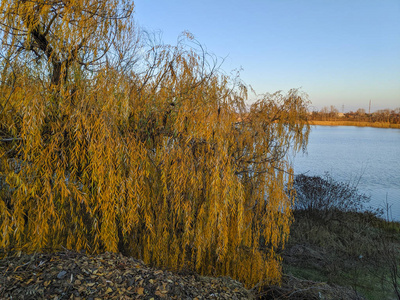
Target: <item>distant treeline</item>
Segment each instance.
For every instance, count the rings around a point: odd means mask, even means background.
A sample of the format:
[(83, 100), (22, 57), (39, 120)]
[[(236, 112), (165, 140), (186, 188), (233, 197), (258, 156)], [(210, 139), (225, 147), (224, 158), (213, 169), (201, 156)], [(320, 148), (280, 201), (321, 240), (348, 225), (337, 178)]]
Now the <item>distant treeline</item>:
[(342, 121), (365, 122), (369, 122), (373, 123), (377, 122), (382, 123), (396, 124), (400, 124), (400, 107), (393, 110), (387, 109), (379, 110), (375, 112), (371, 113), (366, 113), (365, 109), (360, 108), (355, 112), (351, 111), (346, 113), (340, 113), (336, 107), (332, 106), (330, 108), (326, 107), (323, 108), (319, 111), (314, 111), (310, 112), (310, 121)]

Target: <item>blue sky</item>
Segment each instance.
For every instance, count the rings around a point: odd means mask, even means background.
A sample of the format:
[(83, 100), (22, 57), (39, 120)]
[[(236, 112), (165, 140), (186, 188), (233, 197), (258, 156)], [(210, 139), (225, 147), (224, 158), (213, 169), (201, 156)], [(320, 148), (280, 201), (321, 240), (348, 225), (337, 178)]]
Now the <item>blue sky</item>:
[(136, 0), (135, 5), (135, 18), (138, 25), (149, 31), (161, 31), (163, 42), (175, 45), (179, 34), (186, 30), (191, 32), (195, 37), (208, 51), (225, 60), (222, 67), (228, 74), (231, 70), (242, 68), (241, 78), (259, 93), (274, 92), (278, 90), (287, 91), (291, 88), (299, 88), (308, 94), (313, 106), (317, 109), (334, 104), (341, 112), (363, 108), (367, 109), (371, 99), (371, 111), (379, 109), (400, 107), (400, 0), (263, 0), (238, 1), (234, 0), (197, 0)]

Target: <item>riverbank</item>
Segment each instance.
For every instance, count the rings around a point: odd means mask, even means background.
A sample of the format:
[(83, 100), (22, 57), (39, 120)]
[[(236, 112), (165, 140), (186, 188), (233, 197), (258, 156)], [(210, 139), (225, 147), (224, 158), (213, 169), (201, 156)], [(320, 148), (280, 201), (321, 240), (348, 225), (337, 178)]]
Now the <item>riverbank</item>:
[(310, 281), (327, 283), (331, 285), (345, 287), (355, 292), (359, 299), (397, 299), (395, 289), (400, 287), (400, 276), (397, 269), (400, 262), (400, 222), (388, 222), (371, 213), (363, 213), (332, 211), (328, 214), (315, 211), (294, 211), (295, 220), (292, 226), (288, 243), (283, 253), (283, 266), (285, 274)]
[(331, 121), (318, 121), (312, 120), (314, 121), (310, 121), (310, 125), (332, 126), (350, 126), (365, 127), (386, 128), (393, 128), (400, 129), (400, 124), (392, 124), (385, 122), (365, 122), (359, 121), (361, 122), (355, 121), (343, 121), (339, 120)]
[(193, 273), (176, 273), (147, 266), (140, 261), (118, 254), (106, 253), (94, 256), (78, 252), (66, 251), (50, 254), (14, 255), (0, 260), (0, 298), (29, 298), (66, 297), (70, 299), (83, 299), (91, 297), (97, 299), (268, 299), (395, 299), (394, 288), (391, 282), (391, 267), (400, 261), (397, 250), (400, 246), (400, 222), (387, 222), (369, 213), (360, 213), (333, 211), (328, 215), (317, 212), (295, 211), (290, 238), (283, 252), (283, 283), (279, 286), (260, 286), (248, 291), (238, 282), (226, 277), (217, 278), (200, 276)]

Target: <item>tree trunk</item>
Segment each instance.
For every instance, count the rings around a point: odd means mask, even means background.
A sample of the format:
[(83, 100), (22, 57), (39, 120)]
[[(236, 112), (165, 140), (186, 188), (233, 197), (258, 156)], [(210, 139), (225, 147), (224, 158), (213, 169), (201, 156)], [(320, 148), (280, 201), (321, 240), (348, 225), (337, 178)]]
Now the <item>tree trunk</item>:
[(60, 83), (61, 77), (61, 73), (62, 63), (60, 62), (53, 62), (53, 72), (51, 78), (51, 85), (54, 86), (58, 86)]

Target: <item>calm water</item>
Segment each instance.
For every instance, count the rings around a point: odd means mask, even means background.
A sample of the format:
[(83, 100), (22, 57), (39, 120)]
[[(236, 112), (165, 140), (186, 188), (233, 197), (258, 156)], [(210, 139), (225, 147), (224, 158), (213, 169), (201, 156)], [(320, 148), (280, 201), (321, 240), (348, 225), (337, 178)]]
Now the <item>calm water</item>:
[(360, 179), (358, 189), (371, 197), (370, 205), (374, 207), (384, 207), (387, 200), (391, 208), (392, 218), (400, 221), (400, 129), (392, 129), (340, 126), (313, 126), (307, 150), (308, 154), (297, 154), (294, 160), (294, 173), (307, 173), (307, 175), (323, 175), (325, 171), (330, 173), (334, 179), (342, 181), (354, 181)]

